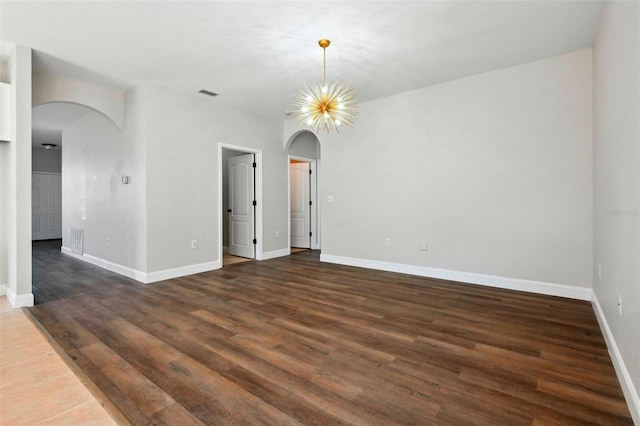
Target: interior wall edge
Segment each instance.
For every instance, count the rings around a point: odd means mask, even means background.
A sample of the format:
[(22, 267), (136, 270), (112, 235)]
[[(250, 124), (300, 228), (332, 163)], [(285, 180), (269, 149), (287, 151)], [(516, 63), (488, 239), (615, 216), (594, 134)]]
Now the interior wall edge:
[(15, 292), (10, 286), (7, 286), (6, 295), (7, 299), (13, 308), (31, 307), (34, 306), (34, 297), (33, 293), (17, 294)]
[(267, 252), (263, 252), (260, 258), (256, 258), (256, 260), (266, 260), (290, 255), (291, 253), (290, 249), (285, 249), (275, 250)]
[(635, 424), (640, 424), (640, 397), (637, 392), (623, 358), (613, 335), (597, 297), (594, 291), (592, 298), (592, 305), (598, 322), (606, 343), (608, 350), (610, 356), (628, 406), (630, 412)]
[(183, 266), (174, 268), (151, 272), (145, 274), (144, 283), (148, 284), (169, 279), (206, 272), (222, 268), (222, 263), (220, 259), (213, 261)]

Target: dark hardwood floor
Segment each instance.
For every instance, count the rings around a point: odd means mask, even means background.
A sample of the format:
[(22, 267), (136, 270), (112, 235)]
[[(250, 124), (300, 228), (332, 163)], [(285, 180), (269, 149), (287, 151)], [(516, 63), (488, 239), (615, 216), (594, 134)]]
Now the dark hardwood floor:
[(274, 425), (297, 424), (587, 424), (618, 425), (633, 424), (590, 303), (322, 263), (317, 252), (305, 251), (283, 258), (232, 265), (216, 271), (145, 285), (59, 254), (59, 242), (34, 243), (34, 291), (37, 305), (29, 310), (74, 361), (132, 424), (270, 424)]

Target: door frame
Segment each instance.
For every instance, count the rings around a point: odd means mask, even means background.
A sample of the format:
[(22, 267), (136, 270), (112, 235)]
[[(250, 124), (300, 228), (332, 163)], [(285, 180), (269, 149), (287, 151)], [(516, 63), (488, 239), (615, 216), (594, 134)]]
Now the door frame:
[(288, 243), (289, 252), (291, 252), (291, 202), (290, 198), (291, 194), (291, 177), (290, 166), (291, 160), (295, 160), (310, 163), (310, 169), (312, 170), (311, 179), (310, 198), (312, 202), (310, 229), (312, 233), (310, 248), (318, 250), (321, 249), (321, 210), (319, 200), (321, 199), (320, 194), (320, 188), (318, 183), (320, 182), (320, 162), (321, 160), (292, 155), (287, 155), (287, 213), (288, 235)]
[(243, 152), (247, 154), (255, 154), (256, 169), (255, 176), (255, 197), (257, 204), (255, 214), (255, 237), (257, 241), (255, 248), (255, 260), (263, 260), (263, 190), (262, 167), (262, 150), (248, 147), (223, 143), (218, 143), (218, 234), (218, 242), (220, 267), (223, 268), (223, 230), (224, 212), (222, 212), (223, 199), (223, 180), (222, 173), (223, 169), (222, 160), (222, 150), (226, 149)]

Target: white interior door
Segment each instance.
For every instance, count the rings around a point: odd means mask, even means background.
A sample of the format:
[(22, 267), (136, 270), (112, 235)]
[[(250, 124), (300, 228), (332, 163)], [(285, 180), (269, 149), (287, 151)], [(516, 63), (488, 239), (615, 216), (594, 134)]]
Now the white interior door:
[(61, 174), (39, 173), (32, 173), (32, 240), (58, 239), (62, 238), (62, 230), (61, 181)]
[(290, 200), (291, 210), (290, 214), (291, 220), (291, 247), (304, 248), (311, 248), (311, 234), (310, 178), (310, 163), (290, 163)]
[(253, 203), (255, 199), (254, 192), (254, 154), (247, 154), (229, 158), (229, 254), (249, 258), (254, 258), (254, 235), (255, 211)]

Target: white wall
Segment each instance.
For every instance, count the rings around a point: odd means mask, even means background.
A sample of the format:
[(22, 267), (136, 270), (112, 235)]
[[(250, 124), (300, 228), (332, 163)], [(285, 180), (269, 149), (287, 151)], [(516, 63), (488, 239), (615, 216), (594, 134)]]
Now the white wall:
[(23, 46), (16, 46), (10, 56), (8, 64), (8, 81), (11, 85), (10, 116), (10, 142), (3, 142), (0, 152), (2, 169), (0, 204), (2, 208), (0, 227), (1, 244), (0, 263), (4, 272), (0, 278), (0, 285), (5, 284), (9, 302), (15, 307), (33, 306), (33, 297), (31, 283), (31, 126), (31, 49)]
[(62, 153), (61, 149), (50, 150), (39, 148), (32, 148), (32, 170), (35, 171), (55, 173), (61, 173), (62, 169)]
[[(0, 142), (0, 296), (6, 294), (8, 276), (7, 272), (8, 266), (8, 233), (7, 224), (9, 209), (9, 188), (8, 184), (9, 172), (9, 144), (5, 142)], [(0, 82), (9, 84), (8, 65), (6, 62), (0, 60)], [(9, 123), (11, 122), (12, 118), (7, 116)]]
[(6, 142), (0, 142), (0, 296), (6, 294), (8, 279), (9, 245), (8, 243), (9, 233), (10, 202), (13, 206), (13, 202), (9, 196), (9, 189), (10, 151), (10, 145)]
[[(264, 233), (263, 248), (265, 252), (287, 248), (287, 238), (275, 239), (275, 230), (285, 231), (287, 224), (287, 191), (286, 154), (281, 147), (282, 121), (241, 111), (221, 105), (222, 99), (213, 99), (204, 95), (184, 93), (156, 86), (148, 86), (149, 92), (145, 102), (148, 113), (146, 123), (147, 135), (148, 271), (152, 272), (220, 261), (218, 226), (222, 206), (218, 206), (218, 143), (263, 149), (263, 191)], [(190, 240), (198, 240), (198, 249), (191, 249)]]
[(289, 147), (289, 155), (297, 156), (312, 159), (321, 159), (320, 145), (316, 136), (311, 132), (302, 132), (294, 138)]
[(8, 63), (4, 61), (0, 60), (0, 82), (7, 83), (9, 83), (8, 68)]
[[(320, 134), (323, 162), (323, 256), (340, 256), (581, 287), (588, 296), (592, 282), (592, 51), (586, 49), (561, 56), (457, 80), (361, 104), (356, 125), (337, 134)], [(384, 247), (384, 238), (391, 238), (392, 247)], [(335, 202), (329, 205), (325, 198), (333, 194)], [(428, 251), (421, 251), (420, 243), (428, 243)]]
[[(146, 271), (146, 212), (145, 140), (135, 127), (144, 123), (138, 91), (131, 91), (127, 97), (127, 128), (123, 133), (102, 114), (92, 111), (63, 130), (62, 166), (63, 170), (63, 248), (70, 249), (70, 231), (72, 227), (84, 228), (84, 254), (127, 268), (140, 273)], [(129, 176), (129, 184), (124, 185), (121, 181), (122, 176)]]
[[(640, 424), (640, 328), (640, 226), (639, 222), (640, 200), (640, 39), (639, 2), (609, 2), (606, 6), (601, 17), (599, 30), (594, 47), (594, 156), (595, 168), (594, 191), (594, 295), (609, 330), (612, 342), (618, 349), (612, 355), (636, 423)], [(619, 294), (622, 298), (623, 315), (619, 315), (617, 303)], [(598, 278), (598, 265), (601, 265), (602, 277)]]
[(69, 102), (88, 106), (102, 113), (115, 123), (120, 129), (124, 129), (125, 123), (125, 95), (124, 91), (103, 86), (99, 86), (65, 78), (61, 76), (43, 73), (33, 72), (33, 106), (37, 106), (43, 104), (53, 102)]

